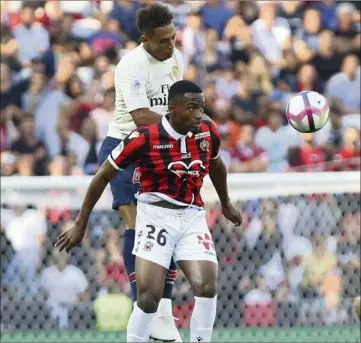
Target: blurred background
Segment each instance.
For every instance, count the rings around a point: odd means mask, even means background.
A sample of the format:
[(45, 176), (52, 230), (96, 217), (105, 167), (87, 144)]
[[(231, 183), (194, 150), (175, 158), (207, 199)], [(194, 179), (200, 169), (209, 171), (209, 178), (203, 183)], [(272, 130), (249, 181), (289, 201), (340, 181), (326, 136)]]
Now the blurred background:
[[(33, 176), (78, 177), (86, 179), (97, 171), (97, 155), (114, 111), (114, 69), (119, 60), (140, 42), (136, 26), (136, 11), (142, 6), (160, 1), (101, 0), (79, 1), (1, 1), (1, 89), (1, 176), (3, 186), (9, 177), (26, 180), (1, 203), (1, 341), (45, 340), (84, 341), (95, 337), (102, 342), (123, 339), (121, 334), (94, 330), (124, 330), (132, 307), (128, 282), (122, 257), (123, 222), (110, 209), (110, 203), (93, 213), (85, 242), (70, 255), (58, 254), (53, 248), (57, 235), (71, 226), (81, 203), (71, 204), (71, 197), (80, 190), (64, 181), (63, 189), (47, 187)], [(176, 43), (186, 62), (185, 78), (203, 86), (206, 99), (206, 112), (217, 124), (222, 137), (221, 154), (230, 173), (238, 173), (240, 179), (255, 176), (267, 180), (265, 173), (277, 174), (280, 181), (286, 173), (325, 173), (335, 181), (350, 177), (345, 172), (360, 173), (360, 2), (322, 1), (162, 1), (174, 14), (178, 31)], [(216, 340), (251, 341), (280, 341), (284, 336), (292, 340), (332, 342), (338, 334), (342, 342), (360, 341), (355, 317), (351, 309), (353, 297), (360, 294), (360, 187), (337, 191), (325, 189), (314, 194), (297, 193), (261, 196), (239, 199), (238, 206), (243, 210), (245, 222), (241, 228), (231, 228), (222, 216), (217, 204), (207, 203), (208, 220), (220, 258), (220, 292), (216, 325)], [(288, 126), (284, 111), (291, 96), (303, 90), (314, 90), (328, 97), (331, 108), (328, 124), (316, 134), (299, 134)], [(188, 328), (193, 301), (188, 283), (179, 273), (174, 294), (174, 311), (179, 328)], [(43, 197), (48, 203), (32, 201)]]

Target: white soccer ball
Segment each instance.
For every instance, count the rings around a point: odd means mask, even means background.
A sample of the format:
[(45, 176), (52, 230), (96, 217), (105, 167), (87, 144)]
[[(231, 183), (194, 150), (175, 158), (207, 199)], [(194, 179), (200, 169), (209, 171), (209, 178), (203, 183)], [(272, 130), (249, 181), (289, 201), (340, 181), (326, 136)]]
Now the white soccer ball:
[(321, 129), (327, 122), (329, 114), (329, 106), (328, 102), (324, 96), (314, 91), (303, 91), (291, 98), (286, 110), (286, 115), (290, 125), (298, 131), (304, 133), (308, 133), (315, 132)]

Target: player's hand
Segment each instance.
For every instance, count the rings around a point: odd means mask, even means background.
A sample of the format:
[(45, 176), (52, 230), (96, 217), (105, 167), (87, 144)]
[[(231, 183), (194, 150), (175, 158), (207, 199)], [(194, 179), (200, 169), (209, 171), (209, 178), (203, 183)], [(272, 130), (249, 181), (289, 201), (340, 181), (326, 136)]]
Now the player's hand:
[(58, 236), (55, 246), (58, 247), (59, 251), (66, 250), (66, 252), (69, 252), (73, 247), (77, 246), (81, 242), (84, 237), (86, 229), (86, 225), (80, 225), (76, 223), (72, 228), (64, 232)]
[(227, 206), (222, 206), (222, 212), (225, 217), (237, 226), (239, 226), (241, 225), (243, 220), (242, 217), (241, 213), (236, 207), (231, 204)]

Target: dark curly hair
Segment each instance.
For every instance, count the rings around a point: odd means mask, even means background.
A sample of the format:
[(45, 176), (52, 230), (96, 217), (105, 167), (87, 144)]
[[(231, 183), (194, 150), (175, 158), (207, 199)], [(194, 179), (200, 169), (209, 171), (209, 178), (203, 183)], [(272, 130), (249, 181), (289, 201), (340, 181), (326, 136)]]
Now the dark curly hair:
[(137, 28), (141, 34), (151, 34), (156, 28), (166, 26), (172, 23), (173, 19), (173, 15), (167, 7), (159, 4), (154, 4), (143, 8), (139, 9), (137, 13)]

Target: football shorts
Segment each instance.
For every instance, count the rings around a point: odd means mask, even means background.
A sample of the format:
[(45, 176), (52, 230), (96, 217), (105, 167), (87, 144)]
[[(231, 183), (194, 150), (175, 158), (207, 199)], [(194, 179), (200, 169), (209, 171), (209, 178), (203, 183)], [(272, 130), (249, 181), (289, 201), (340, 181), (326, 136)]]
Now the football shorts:
[(192, 208), (188, 207), (183, 209), (169, 209), (141, 202), (138, 202), (137, 208), (136, 227), (136, 236), (133, 250), (133, 254), (142, 258), (160, 265), (168, 270), (172, 256), (175, 261), (188, 260), (193, 260), (208, 261), (218, 264), (215, 248), (206, 220), (206, 212), (202, 209)]

